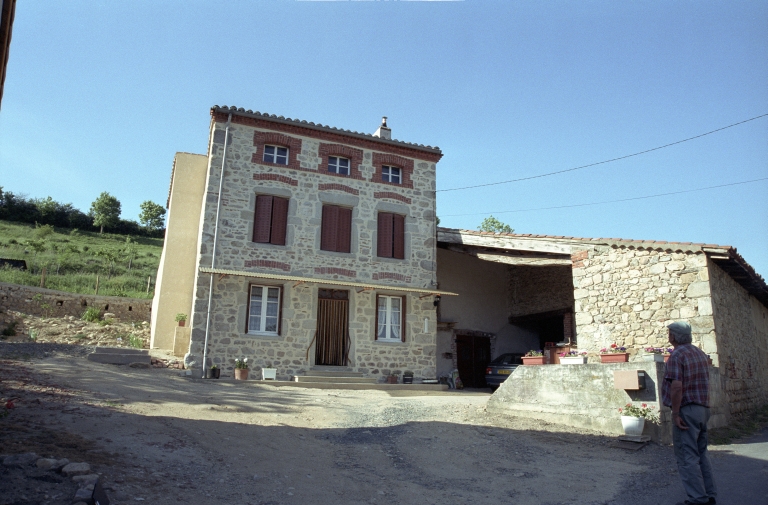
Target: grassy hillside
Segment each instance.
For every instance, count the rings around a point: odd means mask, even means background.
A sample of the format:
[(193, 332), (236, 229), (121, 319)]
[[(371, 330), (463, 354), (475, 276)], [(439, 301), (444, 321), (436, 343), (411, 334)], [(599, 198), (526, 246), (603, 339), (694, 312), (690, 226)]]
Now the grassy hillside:
[(0, 258), (26, 260), (27, 271), (4, 267), (0, 268), (0, 282), (40, 286), (42, 269), (46, 269), (45, 288), (84, 294), (94, 294), (97, 275), (99, 276), (99, 295), (122, 296), (140, 298), (152, 298), (153, 288), (147, 293), (147, 280), (150, 275), (154, 286), (164, 239), (141, 237), (128, 237), (121, 235), (62, 229), (4, 221), (0, 221)]

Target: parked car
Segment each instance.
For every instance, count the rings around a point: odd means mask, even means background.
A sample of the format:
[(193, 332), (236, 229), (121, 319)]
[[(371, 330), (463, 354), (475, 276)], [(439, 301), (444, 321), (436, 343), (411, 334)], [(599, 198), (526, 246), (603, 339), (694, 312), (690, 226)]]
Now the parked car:
[(513, 353), (505, 353), (491, 361), (486, 369), (485, 380), (491, 391), (495, 391), (514, 371), (520, 365), (522, 365), (522, 359), (523, 354)]

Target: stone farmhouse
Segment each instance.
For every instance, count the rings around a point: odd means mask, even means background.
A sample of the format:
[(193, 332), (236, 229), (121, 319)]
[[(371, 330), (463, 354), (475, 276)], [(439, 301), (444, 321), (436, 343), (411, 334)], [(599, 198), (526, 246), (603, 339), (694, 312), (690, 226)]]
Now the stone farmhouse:
[[(714, 426), (727, 424), (732, 417), (768, 402), (768, 285), (732, 247), (703, 244), (488, 233), (435, 227), (436, 166), (443, 154), (438, 148), (393, 140), (385, 119), (374, 134), (364, 134), (241, 109), (213, 106), (207, 155), (176, 153), (168, 200), (168, 223), (152, 312), (152, 347), (171, 348), (201, 374), (203, 363), (231, 372), (236, 359), (249, 357), (251, 369), (276, 368), (278, 378), (307, 375), (324, 366), (381, 380), (390, 374), (411, 370), (417, 378), (435, 378), (457, 369), (469, 387), (483, 387), (487, 362), (501, 354), (543, 349), (552, 364), (559, 364), (559, 351), (574, 350), (589, 352), (589, 363), (581, 366), (520, 367), (491, 398), (488, 407), (540, 419), (618, 432), (616, 408), (631, 399), (655, 404), (663, 413), (660, 433), (668, 433), (668, 412), (661, 408), (659, 390), (664, 365), (646, 360), (644, 347), (667, 347), (667, 323), (686, 319), (693, 327), (693, 342), (712, 357)], [(642, 370), (649, 379), (646, 389), (634, 392), (614, 389), (613, 370)], [(614, 343), (629, 348), (630, 362), (613, 365), (599, 364), (599, 350)], [(177, 326), (176, 313), (189, 315), (188, 325)]]
[[(175, 158), (168, 203), (169, 213), (166, 239), (159, 269), (152, 316), (152, 347), (173, 348), (201, 371), (203, 363), (231, 370), (236, 359), (248, 358), (252, 369), (276, 368), (278, 379), (307, 374), (312, 367), (328, 366), (381, 379), (393, 372), (413, 371), (416, 377), (435, 377), (436, 295), (451, 295), (436, 288), (435, 197), (436, 164), (443, 155), (438, 148), (393, 140), (385, 119), (374, 134), (363, 134), (297, 120), (233, 108), (213, 106), (207, 156), (179, 153)], [(189, 325), (177, 326), (175, 314), (189, 314)]]

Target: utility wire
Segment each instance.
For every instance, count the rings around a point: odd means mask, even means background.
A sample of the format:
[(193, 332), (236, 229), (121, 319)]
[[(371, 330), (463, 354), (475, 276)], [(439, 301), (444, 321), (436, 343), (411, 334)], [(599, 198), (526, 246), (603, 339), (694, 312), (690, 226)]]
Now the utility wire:
[(469, 186), (444, 189), (439, 189), (435, 192), (443, 192), (454, 191), (505, 184), (540, 178), (578, 170), (585, 168), (608, 163), (644, 154), (693, 140), (699, 138), (730, 128), (768, 116), (768, 113), (767, 113), (704, 133), (688, 138), (649, 149), (635, 153), (619, 157), (572, 168), (526, 177), (509, 180)]
[(616, 203), (646, 199), (701, 191), (725, 187), (750, 183), (768, 180), (768, 177), (762, 178), (701, 188), (651, 195), (642, 196), (623, 199), (597, 202), (560, 206), (524, 209), (478, 213), (443, 215), (442, 217), (474, 216), (481, 215), (487, 215), (513, 213), (535, 211), (559, 209), (599, 205), (603, 204)]

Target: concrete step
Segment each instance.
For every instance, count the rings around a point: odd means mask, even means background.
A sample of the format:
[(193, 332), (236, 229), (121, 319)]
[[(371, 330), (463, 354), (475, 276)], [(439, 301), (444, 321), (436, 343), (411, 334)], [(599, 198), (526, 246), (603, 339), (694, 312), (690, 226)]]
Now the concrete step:
[(309, 382), (281, 381), (254, 381), (261, 384), (279, 387), (292, 387), (322, 389), (351, 390), (377, 390), (390, 392), (394, 394), (405, 395), (423, 395), (431, 393), (456, 394), (455, 390), (449, 392), (448, 386), (440, 384), (395, 384), (373, 383), (331, 383)]
[(95, 352), (88, 355), (87, 360), (98, 363), (124, 365), (135, 363), (140, 363), (151, 364), (151, 357), (146, 350), (126, 348), (117, 348), (97, 347)]
[(94, 353), (100, 354), (104, 353), (121, 354), (148, 354), (148, 350), (131, 348), (119, 347), (96, 347)]
[(293, 382), (312, 383), (325, 383), (348, 384), (373, 384), (377, 383), (377, 379), (373, 378), (367, 378), (360, 376), (351, 377), (337, 376), (324, 376), (309, 375), (305, 376), (293, 376)]
[(362, 373), (358, 372), (346, 371), (331, 371), (315, 370), (313, 367), (307, 374), (307, 376), (322, 377), (364, 377)]

